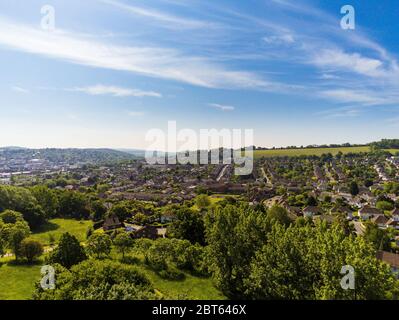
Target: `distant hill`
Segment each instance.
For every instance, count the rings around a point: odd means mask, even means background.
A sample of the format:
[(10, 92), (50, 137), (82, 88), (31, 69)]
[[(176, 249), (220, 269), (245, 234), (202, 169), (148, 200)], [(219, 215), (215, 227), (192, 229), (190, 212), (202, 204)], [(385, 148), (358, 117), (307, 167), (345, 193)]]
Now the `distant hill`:
[(114, 149), (121, 152), (130, 154), (141, 158), (145, 156), (146, 150), (140, 149), (126, 149), (120, 148), (122, 149)]
[(132, 160), (138, 158), (132, 154), (116, 150), (110, 149), (76, 149), (72, 148), (66, 149), (53, 148), (39, 149), (32, 149), (13, 147), (0, 148), (0, 156), (4, 157), (7, 159), (11, 158), (40, 159), (44, 159), (53, 162), (65, 162), (71, 164), (80, 162), (97, 163), (102, 163), (126, 160)]

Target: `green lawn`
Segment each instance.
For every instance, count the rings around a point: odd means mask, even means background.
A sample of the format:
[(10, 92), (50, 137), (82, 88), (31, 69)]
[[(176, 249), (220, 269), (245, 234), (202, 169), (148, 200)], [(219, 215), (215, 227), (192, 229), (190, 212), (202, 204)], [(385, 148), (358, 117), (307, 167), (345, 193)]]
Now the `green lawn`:
[[(154, 271), (143, 262), (144, 258), (143, 257), (135, 256), (139, 260), (134, 265), (145, 274), (146, 274), (153, 284), (155, 290), (161, 294), (162, 298), (176, 300), (182, 299), (199, 300), (223, 300), (227, 299), (219, 290), (214, 287), (212, 279), (207, 277), (194, 276), (187, 272), (183, 272), (185, 276), (184, 280), (167, 280), (162, 278)], [(113, 250), (112, 255), (113, 259), (121, 260), (121, 256)]]
[(221, 292), (214, 287), (211, 278), (195, 277), (185, 272), (185, 279), (180, 281), (175, 281), (162, 279), (154, 272), (144, 267), (140, 267), (149, 278), (153, 284), (155, 289), (162, 294), (163, 298), (168, 299), (176, 299), (205, 300), (222, 300), (226, 299)]
[(10, 258), (4, 259), (4, 258), (0, 260), (0, 300), (25, 300), (30, 299), (35, 286), (36, 281), (40, 280), (41, 276), (40, 270), (43, 263), (39, 263), (34, 265), (14, 265)]
[[(209, 196), (210, 204), (211, 206), (215, 205), (219, 202), (224, 200), (225, 196), (219, 195), (211, 195)], [(199, 209), (197, 205), (198, 204), (195, 204), (190, 208), (194, 210), (199, 210)]]
[[(185, 279), (180, 281), (165, 280), (160, 277), (141, 261), (136, 264), (137, 268), (147, 275), (153, 284), (155, 289), (159, 292), (162, 298), (167, 299), (190, 299), (199, 300), (203, 299), (218, 300), (226, 299), (221, 292), (214, 287), (211, 278), (198, 277), (185, 273)], [(41, 278), (40, 269), (43, 263), (39, 263), (31, 266), (25, 265), (16, 265), (11, 258), (0, 259), (0, 300), (25, 300), (30, 299), (34, 290), (34, 285)]]
[(386, 151), (387, 151), (394, 155), (399, 154), (399, 149), (386, 149)]
[(92, 221), (80, 221), (69, 219), (51, 219), (47, 224), (43, 226), (38, 230), (33, 233), (30, 237), (31, 238), (41, 242), (45, 245), (49, 245), (49, 236), (50, 234), (54, 236), (56, 243), (62, 234), (68, 232), (73, 235), (77, 237), (79, 241), (83, 242), (86, 238), (86, 232), (91, 225), (92, 227)]

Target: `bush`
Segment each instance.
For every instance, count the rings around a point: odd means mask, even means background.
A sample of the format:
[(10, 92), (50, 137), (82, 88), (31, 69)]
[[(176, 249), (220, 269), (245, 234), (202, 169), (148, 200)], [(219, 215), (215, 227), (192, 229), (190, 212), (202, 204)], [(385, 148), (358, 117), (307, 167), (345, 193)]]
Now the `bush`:
[(38, 257), (43, 254), (44, 250), (43, 251), (43, 246), (40, 242), (33, 240), (26, 239), (21, 242), (20, 249), (20, 253), (22, 257), (26, 258), (29, 263), (31, 263)]
[(169, 280), (180, 281), (185, 279), (185, 274), (182, 272), (178, 270), (174, 269), (168, 269), (166, 270), (161, 270), (158, 274), (161, 278)]
[(206, 195), (202, 194), (198, 196), (197, 196), (196, 200), (196, 204), (199, 209), (203, 209), (208, 208), (211, 204), (209, 197)]
[(50, 255), (48, 259), (48, 263), (56, 263), (66, 268), (70, 268), (74, 265), (79, 263), (86, 259), (87, 259), (84, 249), (80, 244), (77, 238), (72, 235), (66, 233), (61, 236), (58, 246)]
[(113, 261), (88, 260), (74, 266), (68, 270), (57, 265), (53, 266), (56, 270), (56, 290), (44, 290), (37, 284), (33, 297), (35, 300), (134, 300), (141, 299), (146, 300), (151, 299), (155, 299), (155, 292), (149, 279), (141, 272), (134, 267)]
[(392, 202), (384, 201), (380, 201), (378, 202), (377, 202), (376, 206), (379, 210), (386, 211), (390, 211), (394, 209), (394, 204), (390, 203)]
[(102, 234), (96, 233), (90, 236), (87, 242), (87, 248), (86, 246), (87, 251), (90, 256), (94, 256), (98, 258), (109, 255), (111, 251), (112, 242), (110, 236), (106, 234)]

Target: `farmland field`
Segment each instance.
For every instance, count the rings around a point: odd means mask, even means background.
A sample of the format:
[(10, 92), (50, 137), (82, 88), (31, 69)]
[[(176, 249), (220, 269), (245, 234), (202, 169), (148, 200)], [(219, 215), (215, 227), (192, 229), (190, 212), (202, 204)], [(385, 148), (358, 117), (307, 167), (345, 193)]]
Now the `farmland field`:
[(350, 153), (356, 153), (367, 152), (371, 149), (367, 146), (362, 146), (358, 147), (349, 147), (327, 148), (314, 148), (292, 149), (286, 149), (264, 150), (254, 150), (254, 158), (268, 157), (299, 156), (303, 155), (308, 156), (314, 155), (316, 156), (320, 156), (323, 154), (330, 153), (334, 155), (340, 152), (345, 154)]

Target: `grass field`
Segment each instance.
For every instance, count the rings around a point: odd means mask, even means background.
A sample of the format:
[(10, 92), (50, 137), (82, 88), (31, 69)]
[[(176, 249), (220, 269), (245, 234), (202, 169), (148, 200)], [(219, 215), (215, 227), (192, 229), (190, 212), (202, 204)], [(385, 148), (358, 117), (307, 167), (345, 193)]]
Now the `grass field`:
[[(180, 298), (199, 300), (203, 299), (218, 300), (226, 299), (221, 292), (214, 287), (210, 278), (198, 277), (185, 273), (185, 279), (178, 281), (166, 280), (161, 278), (141, 261), (134, 265), (145, 274), (151, 281), (154, 287), (161, 295), (165, 299), (182, 299)], [(42, 262), (32, 265), (20, 265), (14, 264), (12, 258), (4, 258), (0, 260), (0, 300), (25, 300), (30, 299), (34, 290), (35, 283), (41, 278), (40, 269), (43, 264)]]
[[(194, 276), (187, 272), (183, 272), (185, 276), (184, 280), (167, 280), (162, 278), (144, 263), (144, 257), (139, 255), (133, 255), (137, 260), (133, 265), (137, 267), (141, 271), (149, 278), (153, 285), (155, 290), (161, 294), (162, 298), (172, 300), (180, 299), (203, 300), (225, 300), (226, 298), (219, 290), (215, 288), (211, 278), (205, 277)], [(114, 250), (111, 252), (111, 257), (116, 260), (121, 260), (121, 255)]]
[[(209, 198), (211, 206), (215, 205), (219, 202), (224, 200), (225, 196), (226, 195), (218, 195), (214, 194), (216, 195), (210, 195)], [(198, 206), (195, 203), (191, 208), (191, 209), (195, 210), (199, 210)]]
[(0, 300), (26, 300), (31, 298), (32, 293), (34, 289), (35, 282), (41, 278), (40, 268), (41, 270), (42, 262), (34, 265), (14, 265), (10, 258), (4, 258), (0, 260)]
[(49, 239), (50, 233), (54, 238), (57, 243), (62, 234), (68, 232), (78, 238), (78, 240), (82, 242), (85, 241), (86, 236), (86, 232), (91, 225), (92, 225), (92, 221), (80, 221), (69, 219), (52, 219), (45, 225), (31, 235), (30, 238), (41, 242), (45, 245), (49, 245)]
[[(136, 265), (141, 271), (147, 275), (152, 282), (156, 290), (166, 299), (188, 298), (193, 299), (213, 299), (218, 300), (226, 298), (213, 286), (211, 278), (197, 277), (185, 272), (185, 280), (177, 281), (166, 280), (160, 277), (153, 271), (145, 265), (141, 259)], [(31, 298), (35, 283), (41, 278), (40, 269), (44, 262), (42, 262), (32, 265), (15, 264), (14, 257), (0, 258), (0, 300), (25, 300)], [(62, 233), (68, 232), (74, 235), (81, 241), (85, 241), (86, 230), (92, 222), (63, 219), (53, 219), (45, 226), (40, 230), (30, 237), (43, 243), (48, 246), (49, 234), (52, 233), (57, 242)], [(113, 249), (112, 257), (115, 259), (121, 259)], [(213, 198), (216, 201), (220, 199)]]
[(371, 149), (367, 146), (363, 146), (361, 147), (350, 147), (328, 148), (315, 148), (293, 149), (287, 149), (265, 150), (254, 150), (254, 158), (268, 157), (272, 157), (295, 156), (299, 156), (304, 155), (309, 156), (311, 155), (320, 156), (323, 154), (330, 153), (334, 155), (340, 152), (345, 154), (350, 153), (356, 153), (367, 152)]
[(399, 149), (386, 149), (386, 151), (387, 151), (394, 155), (399, 154)]
[[(9, 257), (0, 259), (0, 300), (21, 300), (30, 299), (33, 291), (35, 282), (41, 278), (40, 269), (43, 263), (39, 263), (34, 265), (21, 265), (13, 263), (14, 257)], [(78, 238), (81, 242), (85, 241), (87, 228), (93, 224), (89, 221), (80, 221), (68, 219), (52, 219), (40, 229), (34, 232), (30, 237), (32, 239), (38, 240), (46, 246), (49, 245), (49, 235), (52, 234), (57, 243), (63, 233), (68, 232)]]
[(182, 281), (175, 281), (165, 280), (154, 274), (151, 274), (147, 272), (147, 274), (151, 280), (153, 284), (155, 289), (162, 293), (165, 299), (175, 299), (182, 298), (194, 300), (223, 300), (227, 298), (219, 291), (213, 286), (211, 279), (207, 278), (203, 278), (195, 277), (186, 273), (186, 278)]

